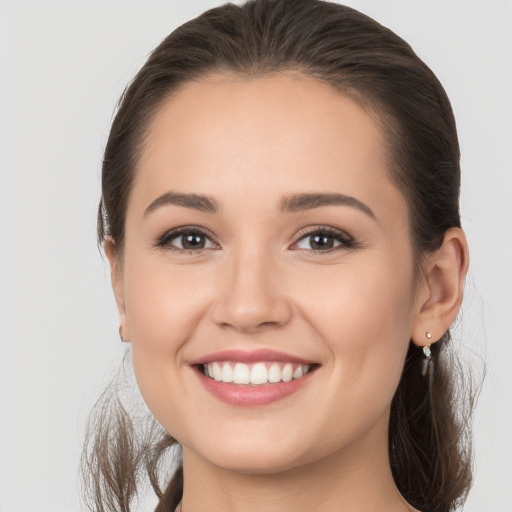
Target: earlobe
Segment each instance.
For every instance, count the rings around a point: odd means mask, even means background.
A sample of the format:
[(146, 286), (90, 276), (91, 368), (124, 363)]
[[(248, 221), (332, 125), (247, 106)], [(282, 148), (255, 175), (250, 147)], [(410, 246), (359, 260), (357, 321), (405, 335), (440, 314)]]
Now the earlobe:
[[(416, 317), (411, 338), (416, 345), (423, 346), (438, 341), (453, 323), (461, 306), (465, 279), (469, 262), (469, 258), (466, 238), (461, 228), (451, 228), (446, 231), (442, 246), (434, 253), (427, 257), (424, 265), (425, 275), (421, 290)], [(426, 333), (431, 333), (431, 337), (427, 340)]]
[(112, 287), (118, 310), (120, 319), (120, 324), (119, 331), (122, 341), (130, 341), (129, 325), (127, 319), (124, 296), (124, 289), (123, 276), (119, 252), (116, 247), (114, 240), (107, 238), (104, 247), (105, 253), (109, 262)]

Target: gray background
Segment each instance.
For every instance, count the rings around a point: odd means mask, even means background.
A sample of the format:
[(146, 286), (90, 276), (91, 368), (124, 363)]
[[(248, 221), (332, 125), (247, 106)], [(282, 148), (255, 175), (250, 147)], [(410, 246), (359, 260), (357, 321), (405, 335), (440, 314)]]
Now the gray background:
[[(117, 317), (108, 281), (108, 271), (95, 246), (95, 221), (101, 157), (116, 100), (152, 48), (177, 25), (218, 3), (211, 0), (167, 1), (46, 1), (0, 0), (0, 512), (71, 512), (81, 510), (77, 482), (77, 469), (85, 419), (94, 400), (119, 364), (125, 349), (117, 337)], [(454, 341), (471, 359), (477, 376), (480, 371), (479, 357), (487, 361), (487, 376), (475, 418), (476, 482), (465, 510), (472, 512), (512, 512), (512, 342), (511, 328), (512, 180), (511, 176), (512, 114), (512, 0), (352, 0), (345, 2), (380, 20), (407, 40), (440, 78), (451, 98), (457, 118), (463, 157), (462, 213), (472, 257), (461, 324)], [(140, 510), (150, 510), (151, 502), (142, 500)]]

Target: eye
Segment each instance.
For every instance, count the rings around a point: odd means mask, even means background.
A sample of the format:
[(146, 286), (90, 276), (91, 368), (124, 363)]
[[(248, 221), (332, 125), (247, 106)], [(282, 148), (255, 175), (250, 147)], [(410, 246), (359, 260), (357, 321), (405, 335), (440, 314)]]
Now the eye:
[(318, 252), (329, 252), (339, 249), (352, 247), (355, 244), (353, 238), (344, 232), (333, 228), (319, 228), (302, 235), (296, 243), (292, 247), (292, 249), (297, 249)]
[(197, 252), (207, 249), (217, 249), (218, 245), (204, 232), (197, 228), (179, 228), (166, 233), (159, 238), (156, 243), (156, 246), (186, 253)]

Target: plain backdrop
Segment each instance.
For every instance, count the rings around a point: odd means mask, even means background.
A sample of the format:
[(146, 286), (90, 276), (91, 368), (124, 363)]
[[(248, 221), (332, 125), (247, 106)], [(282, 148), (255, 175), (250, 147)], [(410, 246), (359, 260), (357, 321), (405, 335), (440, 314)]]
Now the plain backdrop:
[[(130, 0), (88, 1), (0, 0), (0, 512), (80, 512), (77, 472), (84, 422), (93, 402), (120, 363), (124, 350), (117, 334), (117, 317), (109, 285), (108, 270), (94, 243), (101, 157), (116, 102), (124, 87), (157, 43), (179, 24), (220, 2), (209, 0), (165, 1)], [(469, 512), (512, 512), (512, 297), (512, 158), (512, 0), (352, 0), (345, 2), (377, 19), (405, 38), (438, 75), (450, 96), (458, 123), (462, 154), (462, 212), (472, 257), (461, 324), (454, 343), (473, 358), (478, 375), (480, 357), (487, 362), (487, 375), (475, 417), (476, 481), (465, 510)], [(150, 510), (154, 500), (142, 501), (140, 510)]]

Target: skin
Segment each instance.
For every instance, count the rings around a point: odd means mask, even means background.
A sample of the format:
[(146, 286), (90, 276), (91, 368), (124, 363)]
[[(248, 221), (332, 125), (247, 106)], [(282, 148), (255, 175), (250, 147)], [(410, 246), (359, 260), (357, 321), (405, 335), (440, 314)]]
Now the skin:
[[(420, 277), (415, 274), (406, 200), (391, 182), (379, 124), (373, 116), (323, 83), (297, 74), (274, 74), (249, 80), (231, 75), (212, 76), (185, 86), (161, 107), (150, 127), (127, 207), (125, 244), (122, 261), (112, 239), (106, 245), (123, 334), (132, 344), (133, 364), (140, 389), (155, 418), (183, 445), (185, 481), (183, 510), (198, 512), (217, 510), (236, 512), (333, 510), (390, 511), (413, 510), (396, 490), (389, 467), (387, 434), (390, 407), (411, 338), (417, 345), (427, 345), (426, 330), (432, 332), (432, 341), (438, 340), (452, 323), (459, 308), (467, 262), (467, 247), (462, 230), (448, 230), (442, 249), (424, 258)], [(226, 404), (207, 393), (189, 363), (215, 351), (230, 349), (253, 350), (275, 349), (320, 365), (304, 386), (290, 396), (265, 406), (239, 407)], [(350, 204), (334, 204), (293, 212), (279, 210), (284, 197), (307, 193), (336, 193), (355, 198), (373, 212)], [(180, 236), (157, 246), (162, 234), (181, 226), (198, 226), (210, 233), (204, 249), (180, 252)], [(209, 196), (219, 205), (216, 213), (165, 203), (146, 211), (155, 200), (168, 192)], [(349, 235), (354, 243), (331, 239), (336, 247), (326, 251), (313, 246), (307, 233), (327, 226)]]

